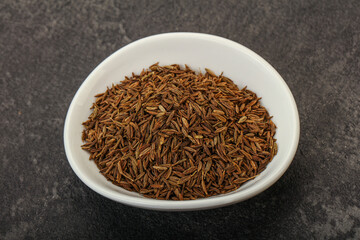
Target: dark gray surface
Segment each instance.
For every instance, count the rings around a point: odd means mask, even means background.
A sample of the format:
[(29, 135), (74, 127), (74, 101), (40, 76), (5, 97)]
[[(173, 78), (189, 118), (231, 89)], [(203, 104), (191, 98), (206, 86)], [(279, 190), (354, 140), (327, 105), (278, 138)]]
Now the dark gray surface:
[[(292, 239), (360, 239), (360, 157), (359, 152), (360, 60), (360, 1), (276, 1), (272, 2), (202, 1), (120, 1), (116, 3), (112, 1), (23, 1), (3, 0), (0, 4), (0, 50), (1, 94), (0, 99), (1, 121), (0, 150), (1, 154), (0, 193), (0, 239), (104, 239), (109, 238), (134, 239), (174, 239), (178, 238), (199, 239)], [(298, 151), (292, 164), (283, 177), (267, 191), (245, 202), (219, 209), (196, 212), (173, 213), (150, 211), (128, 207), (104, 198), (87, 188), (76, 176), (68, 164), (63, 147), (63, 125), (67, 109), (77, 89), (94, 67), (115, 50), (137, 39), (154, 34), (173, 31), (188, 31), (210, 33), (231, 39), (248, 47), (262, 56), (274, 66), (287, 82), (297, 102), (301, 121), (301, 136)]]

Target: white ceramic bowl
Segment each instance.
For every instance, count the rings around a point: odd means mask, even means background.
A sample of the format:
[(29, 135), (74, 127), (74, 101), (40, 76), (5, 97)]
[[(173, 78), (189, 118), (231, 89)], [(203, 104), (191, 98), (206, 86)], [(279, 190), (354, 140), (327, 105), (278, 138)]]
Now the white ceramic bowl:
[[(148, 209), (178, 211), (206, 209), (224, 206), (246, 200), (260, 193), (276, 182), (283, 174), (291, 163), (297, 149), (299, 137), (299, 117), (295, 101), (288, 87), (282, 78), (273, 67), (257, 54), (245, 47), (237, 43), (217, 36), (195, 33), (167, 33), (148, 37), (134, 42), (120, 49), (103, 61), (86, 79), (76, 93), (69, 108), (65, 122), (64, 133), (64, 141), (67, 158), (72, 168), (79, 178), (89, 187), (101, 195), (124, 204)], [(278, 153), (264, 171), (253, 180), (248, 182), (235, 191), (230, 193), (202, 199), (182, 201), (149, 199), (114, 185), (106, 180), (99, 172), (94, 162), (88, 160), (89, 154), (80, 148), (82, 144), (81, 137), (83, 128), (81, 123), (87, 119), (91, 112), (90, 108), (95, 99), (94, 95), (103, 92), (113, 83), (118, 83), (133, 72), (136, 73), (156, 62), (160, 62), (160, 65), (174, 64), (189, 65), (192, 69), (204, 71), (204, 67), (212, 69), (217, 74), (223, 73), (231, 79), (241, 88), (247, 85), (249, 90), (253, 91), (262, 98), (261, 102), (268, 110), (278, 128), (275, 136), (278, 144)]]

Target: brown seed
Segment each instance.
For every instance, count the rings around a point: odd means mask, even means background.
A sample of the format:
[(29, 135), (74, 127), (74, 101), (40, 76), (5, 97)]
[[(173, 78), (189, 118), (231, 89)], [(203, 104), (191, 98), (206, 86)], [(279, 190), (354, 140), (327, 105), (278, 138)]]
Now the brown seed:
[(167, 170), (168, 168), (169, 167), (157, 166), (153, 166), (154, 169), (161, 170)]
[(224, 127), (219, 128), (214, 132), (216, 133), (220, 133), (226, 131), (227, 127), (226, 126)]
[(185, 128), (189, 128), (189, 125), (187, 121), (183, 116), (182, 119), (183, 125)]
[(158, 108), (159, 108), (161, 112), (166, 112), (166, 109), (161, 105), (159, 105)]
[(196, 172), (197, 167), (193, 166), (194, 167), (191, 167), (187, 169), (182, 173), (185, 174), (185, 175), (193, 173), (195, 170)]
[(212, 111), (214, 112), (212, 113), (216, 114), (225, 115), (225, 113), (221, 110), (216, 109)]
[(246, 121), (248, 119), (246, 118), (248, 117), (244, 116), (240, 118), (238, 122), (238, 123), (242, 123)]
[(190, 175), (191, 176), (186, 176), (181, 178), (181, 179), (176, 183), (180, 185), (187, 182), (191, 179), (192, 176)]
[(205, 184), (204, 179), (202, 179), (201, 184), (203, 191), (205, 194), (206, 195), (208, 195), (207, 188)]
[(227, 120), (225, 117), (219, 114), (213, 114), (213, 116), (220, 120), (222, 122), (226, 122)]
[(206, 71), (210, 76), (215, 77), (216, 77), (215, 73), (211, 70), (207, 68), (205, 68)]

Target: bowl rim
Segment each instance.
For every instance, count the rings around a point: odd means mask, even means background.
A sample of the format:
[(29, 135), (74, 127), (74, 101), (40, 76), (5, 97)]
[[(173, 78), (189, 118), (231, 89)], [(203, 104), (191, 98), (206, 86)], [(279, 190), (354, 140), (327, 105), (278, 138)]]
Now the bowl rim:
[[(228, 39), (210, 34), (186, 32), (175, 32), (171, 33), (165, 33), (149, 36), (132, 42), (116, 51), (102, 61), (85, 79), (77, 91), (72, 100), (66, 115), (64, 126), (64, 146), (66, 155), (69, 163), (76, 175), (80, 178), (83, 183), (96, 192), (112, 200), (128, 205), (147, 209), (171, 211), (177, 211), (200, 210), (221, 207), (246, 200), (264, 191), (274, 184), (285, 172), (290, 165), (296, 153), (299, 141), (300, 131), (300, 121), (297, 106), (294, 98), (289, 88), (286, 83), (280, 75), (269, 63), (256, 53), (244, 46), (238, 43)], [(257, 184), (248, 188), (230, 195), (217, 195), (216, 197), (204, 198), (193, 200), (180, 201), (166, 200), (160, 200), (148, 198), (141, 198), (118, 193), (111, 192), (104, 189), (82, 173), (81, 168), (77, 165), (72, 152), (70, 151), (68, 131), (72, 114), (74, 110), (75, 104), (78, 100), (81, 91), (96, 72), (117, 56), (130, 49), (147, 42), (168, 39), (178, 38), (180, 37), (193, 38), (199, 40), (213, 41), (219, 44), (238, 49), (252, 58), (258, 61), (273, 74), (279, 79), (281, 84), (285, 87), (286, 91), (289, 96), (295, 126), (293, 134), (294, 138), (290, 140), (291, 144), (286, 156), (279, 167), (267, 179), (267, 181), (257, 183)]]

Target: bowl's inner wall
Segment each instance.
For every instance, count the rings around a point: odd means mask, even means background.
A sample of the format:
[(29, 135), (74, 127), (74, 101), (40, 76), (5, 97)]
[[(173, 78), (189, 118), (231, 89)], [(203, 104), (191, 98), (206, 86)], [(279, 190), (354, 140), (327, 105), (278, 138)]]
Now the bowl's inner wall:
[(133, 72), (139, 74), (141, 70), (157, 62), (161, 65), (173, 64), (188, 65), (194, 70), (204, 72), (204, 68), (210, 68), (217, 74), (223, 73), (231, 79), (241, 88), (245, 86), (262, 98), (261, 104), (266, 107), (278, 128), (275, 136), (278, 144), (278, 153), (262, 174), (253, 180), (248, 182), (235, 192), (244, 190), (260, 182), (264, 182), (276, 171), (280, 171), (291, 154), (289, 149), (294, 142), (296, 123), (296, 111), (293, 107), (291, 94), (279, 75), (261, 60), (257, 59), (252, 52), (234, 43), (224, 44), (218, 41), (183, 37), (172, 37), (165, 39), (152, 39), (136, 42), (115, 53), (95, 69), (80, 88), (75, 97), (68, 115), (69, 120), (67, 135), (69, 152), (73, 161), (72, 166), (82, 172), (83, 177), (99, 187), (115, 193), (120, 192), (127, 195), (142, 197), (138, 194), (127, 191), (108, 182), (99, 172), (95, 164), (88, 160), (89, 154), (81, 148), (81, 135), (83, 128), (81, 123), (87, 119), (91, 112), (90, 108), (95, 99), (94, 95), (103, 92), (114, 83), (118, 83)]

